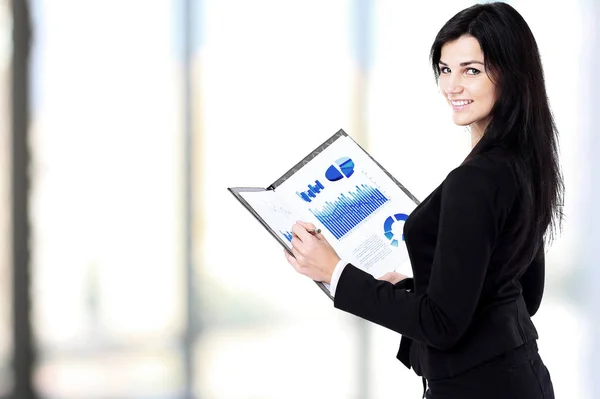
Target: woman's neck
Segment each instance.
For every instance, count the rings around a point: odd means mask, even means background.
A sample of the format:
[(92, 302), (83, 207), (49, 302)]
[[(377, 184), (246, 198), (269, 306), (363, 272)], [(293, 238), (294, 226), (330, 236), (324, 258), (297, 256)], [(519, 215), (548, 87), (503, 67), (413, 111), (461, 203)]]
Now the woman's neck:
[(471, 149), (473, 149), (481, 139), (483, 137), (485, 130), (489, 124), (490, 119), (486, 118), (485, 120), (481, 120), (474, 123), (470, 125), (471, 143)]

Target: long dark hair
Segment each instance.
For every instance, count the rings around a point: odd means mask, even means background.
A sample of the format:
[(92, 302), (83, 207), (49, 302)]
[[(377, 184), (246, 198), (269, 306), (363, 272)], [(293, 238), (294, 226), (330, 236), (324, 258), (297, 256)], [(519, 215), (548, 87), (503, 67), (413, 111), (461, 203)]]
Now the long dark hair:
[(537, 44), (527, 23), (513, 7), (501, 2), (474, 5), (456, 14), (439, 30), (431, 49), (430, 58), (437, 83), (440, 75), (439, 62), (443, 45), (464, 35), (471, 35), (478, 41), (484, 55), (485, 68), (498, 90), (497, 100), (491, 111), (491, 120), (482, 138), (468, 156), (467, 160), (496, 146), (504, 147), (511, 155), (513, 170), (520, 187), (520, 206), (527, 237), (540, 242), (544, 236), (550, 242), (562, 225), (563, 216), (562, 212), (564, 185), (558, 161), (558, 134), (550, 108), (545, 87), (543, 70)]

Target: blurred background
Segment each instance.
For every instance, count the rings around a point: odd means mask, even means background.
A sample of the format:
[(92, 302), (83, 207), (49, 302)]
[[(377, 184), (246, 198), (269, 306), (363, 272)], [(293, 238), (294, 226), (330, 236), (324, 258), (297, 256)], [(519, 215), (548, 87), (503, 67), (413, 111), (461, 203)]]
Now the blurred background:
[[(428, 63), (429, 46), (444, 22), (472, 1), (317, 0), (0, 0), (0, 365), (0, 398), (104, 399), (417, 398), (422, 394), (421, 380), (395, 360), (400, 335), (334, 309), (329, 299), (309, 280), (297, 274), (286, 262), (279, 245), (225, 189), (230, 186), (267, 186), (341, 127), (420, 199), (424, 198), (469, 151), (469, 133), (453, 125)], [(596, 136), (600, 123), (599, 33), (600, 8), (596, 0), (558, 1), (523, 0), (510, 2), (529, 22), (543, 56), (549, 97), (561, 135), (561, 159), (566, 187), (564, 230), (547, 254), (547, 284), (543, 305), (534, 320), (540, 334), (539, 347), (554, 382), (557, 398), (600, 398), (600, 280), (597, 223), (600, 217), (592, 205), (600, 199), (600, 142)]]

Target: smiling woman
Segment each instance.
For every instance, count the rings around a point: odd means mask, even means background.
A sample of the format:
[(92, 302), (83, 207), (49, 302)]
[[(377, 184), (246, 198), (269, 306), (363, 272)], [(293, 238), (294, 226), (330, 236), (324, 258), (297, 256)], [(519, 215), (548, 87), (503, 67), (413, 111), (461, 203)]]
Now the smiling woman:
[(459, 126), (471, 126), (471, 135), (472, 147), (478, 142), (490, 121), (490, 114), (497, 97), (496, 85), (485, 69), (484, 55), (477, 39), (470, 35), (464, 35), (457, 39), (447, 43), (442, 47), (439, 65), (440, 74), (439, 81), (440, 91), (451, 106), (453, 111), (453, 122)]
[(315, 227), (300, 222), (294, 225), (293, 254), (287, 258), (297, 271), (316, 280), (330, 283), (335, 307), (400, 333), (402, 337), (397, 358), (422, 378), (427, 399), (554, 399), (551, 377), (537, 350), (538, 333), (531, 319), (540, 307), (544, 289), (545, 267), (545, 242), (552, 240), (555, 229), (561, 227), (563, 186), (557, 155), (557, 133), (548, 103), (539, 52), (533, 34), (520, 14), (508, 4), (498, 2), (472, 6), (456, 14), (440, 30), (431, 48), (431, 62), (442, 93), (452, 108), (454, 123), (471, 128), (472, 151), (409, 216), (404, 225), (405, 242), (410, 256), (414, 279), (382, 276), (378, 279), (338, 257), (324, 237), (312, 237), (305, 229)]

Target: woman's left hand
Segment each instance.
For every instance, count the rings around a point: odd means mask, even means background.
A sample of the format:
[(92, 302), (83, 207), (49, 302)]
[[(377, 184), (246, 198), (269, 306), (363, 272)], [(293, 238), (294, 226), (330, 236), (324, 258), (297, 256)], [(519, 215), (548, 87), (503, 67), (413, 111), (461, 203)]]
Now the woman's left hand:
[(330, 283), (332, 274), (340, 258), (335, 251), (322, 234), (315, 234), (311, 233), (306, 229), (316, 229), (313, 224), (299, 221), (292, 226), (293, 237), (291, 242), (293, 256), (284, 250), (286, 258), (291, 265), (300, 273), (316, 281)]
[(382, 276), (377, 279), (380, 280), (387, 281), (393, 284), (396, 284), (405, 279), (409, 277), (407, 276), (397, 272), (387, 272)]

